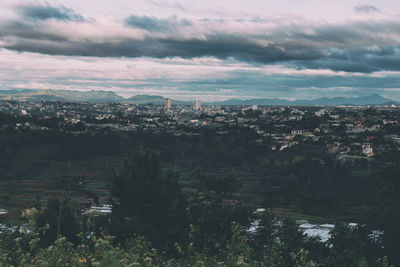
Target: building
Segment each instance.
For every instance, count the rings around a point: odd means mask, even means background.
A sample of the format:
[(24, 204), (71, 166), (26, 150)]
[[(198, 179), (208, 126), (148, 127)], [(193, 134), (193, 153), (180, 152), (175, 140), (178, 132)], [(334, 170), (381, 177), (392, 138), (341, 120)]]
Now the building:
[(291, 134), (294, 135), (303, 135), (304, 134), (304, 130), (291, 130)]
[(225, 118), (222, 116), (216, 116), (214, 120), (217, 122), (223, 122)]
[(171, 99), (170, 98), (166, 98), (165, 101), (165, 107), (166, 109), (170, 109), (171, 107)]
[(362, 147), (362, 151), (364, 155), (368, 156), (372, 156), (374, 155), (372, 145), (370, 144), (363, 144)]
[(199, 100), (195, 100), (193, 103), (193, 109), (196, 110), (200, 110), (201, 108), (201, 101)]

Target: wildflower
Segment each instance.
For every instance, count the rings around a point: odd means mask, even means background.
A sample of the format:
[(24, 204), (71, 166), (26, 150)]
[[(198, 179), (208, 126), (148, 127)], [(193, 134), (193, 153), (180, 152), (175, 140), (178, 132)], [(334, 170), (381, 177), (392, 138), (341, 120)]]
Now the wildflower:
[(77, 260), (81, 263), (86, 263), (87, 261), (87, 259), (85, 258), (80, 258)]

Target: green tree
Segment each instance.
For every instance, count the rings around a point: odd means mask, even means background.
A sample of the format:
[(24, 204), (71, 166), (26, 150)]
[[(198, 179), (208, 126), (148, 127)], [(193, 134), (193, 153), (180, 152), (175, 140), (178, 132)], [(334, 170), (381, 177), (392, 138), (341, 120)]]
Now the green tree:
[(188, 215), (191, 223), (194, 227), (194, 245), (195, 249), (202, 252), (210, 255), (214, 255), (218, 254), (224, 250), (227, 243), (232, 237), (232, 222), (236, 221), (240, 225), (243, 227), (248, 227), (250, 215), (248, 206), (238, 203), (234, 204), (230, 203), (226, 203), (222, 197), (212, 194), (204, 194), (195, 199), (188, 209)]
[(378, 247), (373, 243), (369, 236), (370, 231), (365, 226), (358, 226), (354, 228), (348, 226), (344, 224), (338, 224), (331, 232), (331, 237), (327, 244), (331, 247), (330, 251), (330, 255), (328, 258), (328, 266), (364, 266), (375, 265), (377, 259), (376, 252), (379, 251)]
[(390, 264), (400, 265), (400, 189), (400, 165), (399, 164), (382, 172), (379, 177), (380, 186), (377, 201), (377, 222), (383, 229), (383, 245), (385, 248), (385, 253), (388, 257)]
[(276, 232), (277, 228), (276, 223), (276, 219), (270, 211), (266, 211), (258, 221), (258, 225), (253, 233), (251, 233), (250, 244), (255, 250), (256, 255), (259, 260), (266, 256), (270, 255), (273, 249), (276, 244), (276, 237), (277, 239)]
[(48, 201), (44, 210), (37, 215), (35, 219), (36, 222), (36, 226), (39, 230), (40, 243), (42, 247), (48, 245), (61, 235), (65, 237), (72, 242), (77, 242), (77, 235), (80, 231), (80, 225), (76, 214), (76, 210), (71, 203), (69, 199), (64, 199), (60, 200), (57, 198), (53, 198)]
[(293, 253), (297, 253), (303, 249), (305, 241), (305, 236), (300, 230), (297, 223), (292, 219), (288, 218), (284, 218), (281, 226), (278, 233), (279, 243), (279, 248), (282, 259), (285, 266), (291, 266), (296, 264), (292, 256)]
[(118, 237), (121, 240), (127, 239), (133, 232), (143, 234), (152, 241), (154, 246), (159, 247), (172, 247), (175, 242), (182, 240), (187, 236), (186, 218), (184, 200), (181, 188), (178, 182), (178, 177), (173, 171), (163, 171), (159, 152), (151, 150), (144, 151), (140, 148), (136, 153), (125, 159), (124, 167), (119, 174), (115, 172), (112, 178), (110, 190), (112, 196), (116, 201), (113, 206), (112, 219), (112, 225), (113, 231)]

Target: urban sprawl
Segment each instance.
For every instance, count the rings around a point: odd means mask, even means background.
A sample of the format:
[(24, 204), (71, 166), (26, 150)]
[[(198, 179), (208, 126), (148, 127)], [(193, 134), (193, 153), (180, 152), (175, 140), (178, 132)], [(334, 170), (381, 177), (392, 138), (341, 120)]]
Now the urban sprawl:
[(113, 103), (94, 104), (90, 103), (38, 102), (22, 102), (4, 101), (0, 102), (0, 110), (13, 118), (12, 123), (0, 125), (3, 130), (10, 128), (17, 130), (29, 129), (35, 131), (56, 131), (68, 133), (75, 135), (100, 132), (105, 130), (120, 131), (139, 131), (154, 134), (162, 133), (177, 136), (194, 136), (203, 134), (203, 130), (210, 129), (221, 136), (237, 128), (246, 128), (254, 131), (256, 137), (252, 141), (272, 151), (282, 151), (303, 144), (311, 143), (322, 147), (329, 153), (337, 155), (337, 160), (345, 163), (372, 162), (375, 154), (400, 147), (399, 125), (400, 109), (395, 106), (325, 106), (308, 107), (280, 106), (202, 106), (200, 101), (194, 101), (193, 106), (177, 105), (171, 105), (171, 100), (167, 98), (164, 106), (149, 104), (145, 105)]

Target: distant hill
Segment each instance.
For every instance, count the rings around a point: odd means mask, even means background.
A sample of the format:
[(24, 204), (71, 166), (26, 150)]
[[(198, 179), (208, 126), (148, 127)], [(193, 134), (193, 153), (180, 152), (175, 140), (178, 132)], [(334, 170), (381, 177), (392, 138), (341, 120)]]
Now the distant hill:
[[(165, 105), (165, 98), (157, 95), (136, 95), (126, 99), (111, 91), (82, 91), (60, 90), (49, 90), (12, 89), (10, 90), (0, 90), (0, 100), (30, 101), (34, 102), (43, 101), (83, 102), (100, 103), (119, 103), (146, 104), (150, 103), (156, 105)], [(269, 99), (250, 99), (246, 100), (236, 99), (232, 99), (220, 102), (206, 102), (203, 104), (224, 105), (302, 105), (306, 106), (325, 105), (372, 105), (395, 104), (399, 104), (394, 101), (383, 97), (378, 94), (372, 94), (367, 96), (348, 98), (343, 97), (327, 98), (326, 97), (310, 100), (295, 100), (293, 101), (275, 98)], [(177, 105), (190, 105), (193, 103), (175, 100), (171, 100), (172, 104)]]
[(161, 96), (151, 95), (136, 95), (126, 99), (127, 102), (138, 104), (145, 104), (149, 103), (156, 104), (164, 104), (165, 102), (165, 98)]
[(383, 97), (378, 94), (372, 94), (366, 96), (350, 98), (340, 97), (330, 98), (326, 98), (326, 97), (313, 100), (305, 101), (299, 101), (301, 105), (303, 103), (302, 102), (307, 104), (308, 103), (312, 105), (344, 105), (348, 104), (353, 105), (380, 105), (388, 103), (393, 101), (389, 99)]
[[(111, 91), (84, 91), (62, 90), (40, 90), (18, 89), (12, 89), (10, 90), (0, 90), (0, 100), (30, 101), (34, 102), (43, 101), (52, 101), (75, 102), (109, 103), (120, 103), (120, 102), (136, 104), (146, 104), (150, 103), (156, 105), (165, 105), (165, 97), (154, 95), (136, 95), (126, 99), (127, 98), (122, 97)], [(174, 100), (171, 100), (173, 104), (186, 104), (186, 102)]]
[(394, 104), (392, 103), (399, 104), (394, 101), (390, 99), (382, 97), (378, 94), (371, 94), (371, 95), (359, 97), (348, 98), (342, 97), (326, 98), (326, 97), (310, 100), (295, 100), (291, 101), (282, 99), (275, 98), (271, 99), (247, 99), (249, 100), (231, 99), (226, 101), (210, 103), (210, 104), (221, 105), (302, 105), (306, 106), (325, 105), (333, 105), (331, 106), (340, 105), (373, 105)]
[[(165, 103), (165, 98), (161, 96), (155, 95), (135, 95), (125, 100), (125, 102), (127, 102), (137, 104), (146, 104), (150, 103), (156, 105), (164, 105)], [(175, 105), (178, 105), (191, 104), (188, 102), (173, 100), (172, 98), (171, 102)]]
[(60, 90), (25, 90), (2, 90), (0, 94), (0, 99), (4, 100), (27, 101), (31, 101), (35, 102), (40, 101), (53, 101), (76, 102), (91, 102), (95, 103), (114, 102), (121, 102), (126, 99), (118, 95), (111, 91), (82, 91)]
[(230, 99), (225, 101), (219, 102), (215, 102), (209, 104), (222, 105), (291, 105), (292, 103), (291, 101), (282, 99), (274, 98), (272, 99), (249, 99), (245, 100), (235, 99)]
[(0, 95), (17, 94), (23, 93), (27, 93), (36, 91), (37, 90), (25, 89), (11, 89), (9, 90), (0, 90)]

